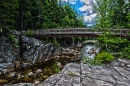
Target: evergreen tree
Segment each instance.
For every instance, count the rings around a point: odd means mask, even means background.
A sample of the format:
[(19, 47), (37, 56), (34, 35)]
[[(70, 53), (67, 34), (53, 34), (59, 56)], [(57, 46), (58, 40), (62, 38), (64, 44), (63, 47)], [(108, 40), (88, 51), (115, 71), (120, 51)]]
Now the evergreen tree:
[(0, 3), (0, 29), (3, 30), (8, 30), (12, 29), (10, 30), (15, 29), (16, 21), (16, 17), (18, 14), (18, 10), (17, 12), (18, 6), (18, 0), (1, 0)]
[(63, 7), (58, 5), (58, 4), (57, 0), (1, 0), (0, 3), (0, 29), (11, 29), (22, 30), (26, 30), (30, 29), (32, 30), (36, 29), (53, 28), (57, 28), (74, 27), (84, 27), (84, 26), (81, 20), (77, 19), (77, 17), (75, 13), (69, 6), (65, 6)]
[(97, 25), (98, 23), (98, 27), (103, 28), (111, 28), (109, 27), (118, 28), (123, 28), (121, 27), (127, 28), (129, 27), (128, 22), (129, 22), (128, 15), (129, 15), (130, 1), (129, 3), (125, 3), (125, 1), (123, 0), (119, 1), (121, 0), (115, 0), (117, 1), (113, 0), (96, 0), (98, 4), (98, 9), (97, 7), (98, 12), (99, 16), (98, 14), (99, 17), (97, 23), (98, 21)]

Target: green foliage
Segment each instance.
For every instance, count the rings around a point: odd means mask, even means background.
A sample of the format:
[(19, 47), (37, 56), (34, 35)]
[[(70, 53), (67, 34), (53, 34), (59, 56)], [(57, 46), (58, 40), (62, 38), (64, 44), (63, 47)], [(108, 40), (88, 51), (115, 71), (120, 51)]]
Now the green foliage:
[(108, 63), (114, 60), (114, 56), (113, 56), (109, 53), (105, 51), (100, 52), (102, 53), (98, 53), (94, 59), (95, 60), (95, 64), (97, 64)]
[(57, 0), (1, 0), (0, 3), (0, 21), (0, 30), (3, 31), (3, 30), (7, 29), (25, 30), (28, 30), (30, 28), (32, 30), (37, 29), (54, 28), (58, 28), (75, 27), (85, 27), (85, 25), (83, 24), (81, 19), (76, 17), (78, 16), (76, 14), (69, 6), (58, 6), (58, 4)]
[(101, 29), (101, 27), (104, 31), (104, 28), (111, 28), (109, 27), (114, 28), (129, 28), (129, 17), (128, 19), (129, 13), (130, 3), (125, 3), (125, 2), (124, 0), (120, 1), (121, 0), (116, 0), (116, 2), (115, 4), (115, 0), (106, 0), (108, 1), (104, 0), (96, 0), (98, 4), (99, 5), (95, 8), (97, 8), (98, 16), (99, 16), (97, 22), (97, 27)]
[(2, 30), (9, 29), (15, 29), (15, 24), (16, 24), (15, 20), (16, 16), (18, 13), (17, 9), (18, 7), (18, 0), (1, 0), (0, 3), (0, 29), (4, 29)]
[(127, 18), (128, 19), (128, 23), (127, 24), (129, 28), (130, 26), (130, 13), (127, 13), (126, 19)]
[(28, 29), (26, 32), (26, 33), (23, 34), (27, 36), (32, 36), (33, 35), (33, 31)]
[(130, 28), (130, 9), (129, 11), (130, 5), (130, 1), (129, 3), (125, 3), (125, 0), (106, 0), (108, 1), (104, 0), (96, 0), (98, 4), (99, 5), (95, 8), (97, 8), (98, 16), (99, 16), (97, 20), (97, 28), (104, 33), (98, 38), (99, 44), (101, 46), (102, 50), (103, 50), (107, 51), (106, 50), (110, 53), (117, 52), (123, 52), (125, 53), (121, 56), (129, 57), (129, 41), (127, 39), (119, 37), (116, 37), (110, 36), (114, 33), (110, 32), (109, 28)]
[(60, 68), (58, 66), (57, 68), (56, 62), (53, 67), (54, 69), (57, 73), (60, 72)]
[(8, 34), (8, 36), (12, 42), (16, 43), (17, 41), (16, 40), (16, 36), (13, 34)]
[(113, 56), (109, 53), (105, 51), (101, 51), (103, 52), (98, 53), (94, 58), (82, 57), (82, 63), (87, 64), (96, 65), (100, 65), (104, 63), (104, 64), (107, 63), (108, 63), (114, 60), (114, 56)]
[(60, 45), (58, 42), (56, 37), (53, 37), (53, 39), (52, 43), (58, 46)]
[(17, 35), (12, 34), (8, 34), (8, 36), (11, 42), (12, 46), (17, 47), (18, 47), (18, 43), (17, 45), (18, 42), (18, 40), (16, 36)]
[(86, 64), (90, 64), (93, 65), (91, 64), (96, 65), (94, 59), (95, 58), (90, 58), (83, 56), (82, 59), (82, 63)]
[(71, 72), (67, 74), (70, 76), (77, 76), (77, 75)]
[(124, 48), (123, 52), (123, 56), (130, 59), (130, 44), (128, 44), (128, 46)]
[(125, 46), (126, 47), (127, 47), (129, 43), (127, 39), (118, 37), (106, 36), (107, 35), (103, 36), (105, 35), (101, 35), (98, 37), (99, 47), (100, 45), (103, 50), (107, 50), (109, 52), (122, 52)]

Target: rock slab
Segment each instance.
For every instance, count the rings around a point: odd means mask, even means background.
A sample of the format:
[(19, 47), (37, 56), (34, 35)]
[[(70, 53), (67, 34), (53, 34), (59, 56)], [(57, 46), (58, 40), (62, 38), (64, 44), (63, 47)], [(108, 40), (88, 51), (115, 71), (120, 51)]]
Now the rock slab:
[[(23, 83), (12, 85), (13, 86), (31, 86), (29, 85), (36, 86), (130, 86), (130, 67), (126, 66), (129, 65), (130, 65), (130, 60), (124, 60), (118, 59), (118, 61), (114, 61), (113, 63), (106, 65), (99, 66), (84, 64), (80, 63), (82, 64), (71, 63), (67, 64), (62, 71), (55, 75), (50, 76), (50, 77), (41, 83), (39, 84), (31, 84)], [(122, 64), (125, 64), (125, 66), (122, 66)]]

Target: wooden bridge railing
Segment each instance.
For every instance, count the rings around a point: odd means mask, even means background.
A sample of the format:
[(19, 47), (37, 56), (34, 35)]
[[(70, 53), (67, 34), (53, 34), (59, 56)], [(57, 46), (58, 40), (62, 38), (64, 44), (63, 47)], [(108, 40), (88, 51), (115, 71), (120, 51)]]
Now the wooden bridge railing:
[[(67, 29), (52, 29), (42, 30), (38, 30), (33, 32), (35, 36), (51, 36), (52, 34), (52, 36), (56, 35), (54, 36), (59, 35), (65, 36), (63, 35), (70, 35), (68, 36), (72, 35), (74, 36), (75, 35), (81, 35), (79, 36), (84, 35), (98, 35), (104, 32), (97, 29), (93, 29), (89, 28), (91, 29), (87, 28), (69, 28)], [(110, 29), (110, 33), (113, 35), (124, 36), (129, 36), (130, 34), (130, 29)], [(107, 32), (109, 32), (108, 30)]]

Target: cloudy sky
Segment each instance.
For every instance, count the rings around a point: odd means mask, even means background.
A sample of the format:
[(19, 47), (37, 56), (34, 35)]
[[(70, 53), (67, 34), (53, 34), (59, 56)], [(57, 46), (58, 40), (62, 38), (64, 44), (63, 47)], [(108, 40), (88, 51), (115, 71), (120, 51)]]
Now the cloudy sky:
[(70, 4), (70, 6), (76, 10), (83, 18), (84, 22), (88, 25), (86, 26), (90, 26), (94, 24), (94, 21), (96, 17), (96, 13), (93, 12), (93, 8), (92, 4), (95, 4), (97, 2), (94, 0), (62, 0), (63, 3), (67, 3), (66, 2)]
[[(69, 3), (70, 6), (78, 12), (78, 14), (80, 14), (84, 20), (85, 24), (87, 24), (89, 26), (94, 25), (94, 20), (95, 20), (97, 16), (97, 12), (96, 14), (93, 10), (93, 4), (97, 5), (96, 4), (96, 0), (60, 0), (64, 3)], [(129, 0), (123, 0), (127, 3), (129, 3)]]

